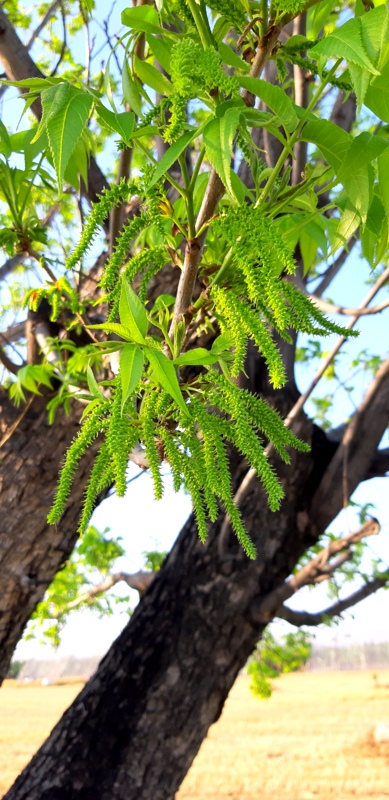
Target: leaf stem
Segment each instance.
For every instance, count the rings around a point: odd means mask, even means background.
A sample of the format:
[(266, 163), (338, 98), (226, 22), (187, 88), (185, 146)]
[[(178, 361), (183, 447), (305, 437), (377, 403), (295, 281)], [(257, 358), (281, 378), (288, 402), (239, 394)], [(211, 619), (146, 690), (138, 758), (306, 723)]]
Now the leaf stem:
[(332, 77), (341, 63), (342, 59), (338, 59), (332, 68), (328, 73), (315, 93), (300, 120), (299, 124), (289, 140), (288, 146), (284, 148), (272, 172), (255, 205), (256, 209), (264, 204), (266, 199), (274, 185), (284, 165), (285, 160), (289, 154), (291, 148), (296, 143), (304, 125), (310, 114), (324, 90), (325, 86), (330, 82)]
[[(144, 154), (151, 162), (154, 166), (158, 166), (158, 162), (154, 157), (149, 151), (147, 147), (142, 143), (140, 139), (136, 139), (136, 145)], [(172, 178), (168, 172), (163, 175), (182, 197), (186, 198), (187, 194), (186, 189), (182, 187)]]
[(204, 18), (203, 7), (198, 5), (197, 0), (187, 0), (187, 2), (193, 17), (202, 43), (204, 48), (205, 49), (214, 45), (213, 37), (208, 24), (208, 19), (206, 22)]

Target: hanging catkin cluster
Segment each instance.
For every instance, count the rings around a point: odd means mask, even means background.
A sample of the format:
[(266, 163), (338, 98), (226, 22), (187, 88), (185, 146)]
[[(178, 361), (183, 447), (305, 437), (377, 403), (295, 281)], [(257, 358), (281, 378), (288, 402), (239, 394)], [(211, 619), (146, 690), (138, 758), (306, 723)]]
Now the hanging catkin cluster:
[(231, 371), (232, 376), (238, 376), (243, 369), (248, 338), (253, 340), (266, 361), (272, 386), (280, 388), (286, 380), (281, 356), (272, 337), (271, 327), (288, 340), (288, 330), (292, 328), (311, 334), (327, 335), (331, 333), (343, 334), (343, 328), (328, 320), (314, 305), (287, 277), (295, 272), (296, 266), (292, 256), (273, 223), (253, 206), (244, 205), (238, 208), (229, 208), (224, 215), (217, 218), (213, 226), (215, 235), (223, 238), (233, 250), (233, 265), (228, 274), (228, 288), (216, 284), (210, 291), (222, 329), (230, 333), (235, 347), (234, 362)]
[(204, 48), (196, 42), (189, 38), (183, 38), (172, 47), (170, 70), (175, 93), (171, 96), (171, 106), (169, 123), (164, 132), (163, 136), (166, 141), (173, 141), (183, 132), (187, 119), (187, 106), (190, 99), (198, 97), (203, 91), (217, 90), (227, 95), (237, 93), (239, 86), (237, 79), (226, 74), (223, 69), (220, 54), (213, 48)]

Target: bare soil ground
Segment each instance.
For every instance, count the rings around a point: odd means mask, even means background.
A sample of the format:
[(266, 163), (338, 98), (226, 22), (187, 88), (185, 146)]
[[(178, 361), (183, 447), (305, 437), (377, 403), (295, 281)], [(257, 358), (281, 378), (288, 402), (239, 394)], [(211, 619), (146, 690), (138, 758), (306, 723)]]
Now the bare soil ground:
[[(389, 722), (389, 670), (378, 672), (375, 681), (372, 672), (304, 673), (284, 675), (276, 682), (273, 697), (268, 701), (260, 701), (250, 694), (248, 676), (241, 676), (233, 688), (221, 718), (212, 728), (177, 796), (177, 800), (385, 800), (389, 798), (389, 745), (375, 746), (371, 734), (376, 723)], [(50, 686), (28, 686), (8, 681), (0, 692), (0, 793), (1, 797), (80, 689), (81, 683)]]

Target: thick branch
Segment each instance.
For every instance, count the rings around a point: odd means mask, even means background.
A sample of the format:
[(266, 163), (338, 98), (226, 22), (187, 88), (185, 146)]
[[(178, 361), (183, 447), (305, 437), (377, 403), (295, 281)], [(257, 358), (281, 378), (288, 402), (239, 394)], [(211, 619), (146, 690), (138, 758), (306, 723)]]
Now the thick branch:
[(364, 480), (368, 480), (375, 477), (384, 477), (389, 471), (389, 448), (383, 448), (377, 450), (369, 467), (365, 475)]
[(367, 583), (359, 589), (344, 599), (338, 601), (320, 612), (313, 613), (293, 610), (286, 606), (282, 605), (276, 613), (276, 617), (283, 619), (296, 627), (307, 626), (317, 626), (335, 617), (340, 616), (343, 612), (352, 607), (380, 589), (386, 586), (389, 582), (389, 577), (387, 573), (381, 577), (378, 577)]
[(13, 362), (12, 361), (7, 355), (3, 348), (0, 345), (0, 361), (6, 369), (10, 372), (14, 374), (16, 374), (20, 368), (20, 364), (18, 365)]
[[(155, 576), (155, 573), (141, 570), (133, 574), (122, 572), (115, 573), (107, 576), (105, 579), (77, 597), (73, 601), (69, 603), (66, 609), (67, 612), (79, 607), (83, 603), (92, 603), (95, 598), (109, 590), (119, 582), (125, 582), (131, 588), (138, 591), (141, 596), (150, 585)], [(60, 617), (59, 613), (53, 617), (55, 618)]]
[(8, 259), (1, 265), (0, 270), (0, 280), (4, 279), (9, 274), (15, 270), (23, 261), (28, 255), (26, 252), (22, 252), (16, 254)]
[(1, 341), (5, 344), (9, 344), (22, 338), (25, 338), (26, 334), (25, 328), (27, 320), (24, 320), (11, 326), (3, 332), (0, 332), (0, 337)]
[[(309, 80), (306, 73), (306, 70), (295, 64), (293, 66), (294, 88), (294, 100), (297, 105), (303, 108), (307, 108), (309, 101)], [(301, 180), (305, 167), (307, 155), (307, 142), (300, 141), (295, 145), (294, 152), (295, 160), (293, 161), (292, 172), (292, 184), (297, 185)], [(299, 35), (306, 36), (306, 12), (305, 12), (294, 20), (293, 31), (293, 35)]]
[[(328, 546), (320, 551), (316, 557), (312, 559), (287, 581), (275, 589), (265, 598), (257, 612), (259, 618), (264, 622), (269, 622), (278, 614), (278, 610), (286, 600), (292, 596), (304, 586), (313, 585), (329, 579), (340, 566), (352, 557), (352, 546), (368, 536), (378, 534), (380, 530), (380, 524), (374, 519), (365, 523), (359, 530), (339, 539), (330, 542)], [(334, 559), (335, 555), (339, 557)]]

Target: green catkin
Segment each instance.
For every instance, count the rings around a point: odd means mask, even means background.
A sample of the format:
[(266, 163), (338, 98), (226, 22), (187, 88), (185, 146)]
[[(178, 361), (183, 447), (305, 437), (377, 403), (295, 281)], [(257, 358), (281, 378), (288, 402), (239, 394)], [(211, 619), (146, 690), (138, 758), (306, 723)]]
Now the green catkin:
[(155, 402), (157, 393), (151, 390), (145, 397), (142, 404), (140, 419), (142, 430), (142, 440), (144, 444), (151, 474), (153, 480), (154, 494), (156, 500), (160, 500), (163, 495), (163, 483), (161, 473), (161, 454), (157, 446), (155, 431)]
[[(223, 290), (215, 286), (212, 291), (212, 295), (218, 313), (225, 317), (227, 328), (231, 332), (235, 342), (235, 335), (239, 335), (240, 339), (245, 335), (245, 342), (249, 338), (254, 341), (258, 349), (263, 355), (268, 368), (270, 381), (275, 388), (280, 388), (286, 381), (285, 371), (281, 356), (277, 347), (266, 324), (249, 304), (242, 300), (232, 291)], [(241, 354), (243, 350), (242, 343), (238, 340), (237, 345)], [(234, 361), (232, 376), (238, 374)]]
[(178, 492), (182, 485), (183, 481), (181, 470), (181, 452), (177, 447), (174, 439), (168, 430), (162, 426), (159, 426), (157, 431), (162, 441), (166, 457), (171, 469), (173, 480), (173, 488), (175, 492)]
[(109, 214), (114, 207), (126, 201), (130, 195), (136, 193), (137, 188), (135, 183), (127, 183), (123, 180), (118, 184), (114, 184), (108, 189), (102, 192), (97, 203), (93, 204), (92, 209), (82, 234), (80, 241), (71, 255), (67, 260), (65, 266), (65, 270), (71, 270), (76, 266), (91, 246), (91, 245), (99, 230), (103, 225)]
[(124, 226), (116, 241), (114, 250), (106, 265), (104, 274), (101, 279), (100, 284), (105, 290), (112, 291), (119, 280), (122, 268), (128, 257), (131, 243), (147, 225), (149, 220), (147, 213), (141, 213), (139, 216), (135, 217)]
[(175, 408), (172, 404), (172, 399), (168, 392), (162, 389), (159, 392), (155, 401), (155, 406), (154, 408), (155, 416), (160, 419), (163, 419), (169, 410)]
[(190, 425), (187, 422), (185, 429), (181, 435), (181, 440), (186, 450), (190, 452), (192, 472), (199, 489), (203, 489), (207, 478), (206, 468), (202, 446), (197, 435), (196, 425), (193, 421)]
[(206, 506), (208, 511), (208, 515), (211, 522), (215, 522), (218, 518), (219, 510), (217, 502), (215, 495), (209, 487), (205, 485), (204, 492), (204, 498)]
[(207, 4), (213, 12), (220, 16), (224, 16), (231, 24), (235, 28), (239, 31), (243, 30), (248, 21), (243, 11), (238, 6), (235, 0), (207, 0)]
[[(340, 335), (344, 335), (346, 331), (343, 327), (336, 324), (326, 317), (315, 305), (312, 301), (298, 290), (293, 284), (283, 281), (282, 291), (285, 297), (296, 314), (298, 329), (305, 332), (326, 335), (332, 333)], [(350, 337), (358, 337), (358, 331), (347, 329), (347, 335)], [(313, 325), (311, 318), (317, 323), (317, 326)], [(310, 325), (312, 330), (307, 330)]]
[(160, 246), (145, 248), (135, 255), (131, 257), (123, 272), (123, 279), (127, 280), (131, 284), (137, 274), (141, 272), (152, 263), (161, 263), (163, 258), (166, 264), (168, 260), (165, 247)]
[(273, 0), (273, 10), (280, 15), (283, 14), (287, 14), (293, 18), (297, 16), (303, 10), (306, 5), (306, 0)]
[(223, 436), (221, 432), (224, 428), (224, 422), (228, 430), (231, 426), (226, 421), (221, 419), (215, 415), (212, 415), (212, 424), (209, 419), (209, 432), (213, 440), (214, 452), (218, 470), (217, 496), (220, 497), (226, 511), (229, 515), (232, 527), (245, 551), (250, 558), (256, 558), (256, 553), (255, 548), (245, 528), (239, 511), (234, 502), (231, 483), (229, 464), (226, 449), (223, 440)]
[(185, 483), (191, 495), (200, 540), (205, 543), (207, 536), (207, 522), (203, 499), (202, 500), (201, 492), (198, 487), (197, 477), (193, 470), (193, 459), (184, 452), (181, 455), (181, 469), (185, 479)]
[(297, 438), (288, 427), (286, 428), (282, 419), (275, 409), (270, 406), (266, 401), (258, 397), (246, 390), (240, 389), (240, 398), (243, 403), (252, 423), (271, 441), (275, 448), (286, 463), (290, 462), (289, 455), (283, 450), (286, 445), (302, 452), (309, 452), (309, 445)]
[(78, 294), (71, 284), (69, 280), (64, 276), (58, 282), (59, 287), (66, 293), (69, 299), (70, 303), (70, 308), (73, 313), (76, 313), (80, 311), (80, 302)]
[(108, 408), (108, 402), (104, 402), (95, 408), (84, 421), (82, 427), (73, 440), (66, 454), (65, 460), (60, 473), (58, 488), (56, 494), (53, 505), (47, 517), (49, 524), (54, 524), (59, 521), (64, 511), (67, 499), (70, 493), (76, 471), (81, 458), (97, 436), (105, 426), (106, 422), (103, 418), (103, 414)]
[(58, 292), (53, 292), (50, 294), (51, 312), (50, 317), (50, 321), (54, 321), (57, 320), (60, 312), (60, 296)]
[(226, 511), (230, 519), (231, 525), (242, 547), (250, 559), (255, 560), (257, 554), (255, 546), (246, 530), (239, 510), (232, 499), (227, 498), (222, 500)]
[(161, 247), (157, 248), (158, 247), (149, 249), (154, 251), (148, 259), (150, 265), (143, 275), (139, 285), (138, 294), (140, 301), (144, 304), (146, 304), (148, 287), (151, 280), (166, 264), (168, 260), (165, 248)]
[(186, 124), (187, 106), (189, 100), (198, 96), (199, 92), (204, 91), (218, 90), (226, 95), (235, 94), (239, 92), (239, 83), (237, 78), (226, 74), (222, 67), (222, 60), (217, 50), (212, 47), (203, 49), (198, 43), (187, 37), (182, 39), (173, 46), (171, 54), (170, 70), (172, 82), (175, 90), (171, 97), (170, 118), (163, 135), (164, 141), (174, 141), (182, 132)]
[(115, 380), (113, 399), (110, 408), (111, 414), (108, 428), (106, 436), (106, 440), (112, 463), (115, 480), (117, 496), (122, 497), (125, 495), (127, 486), (126, 477), (129, 453), (135, 446), (138, 440), (138, 432), (133, 422), (125, 411), (122, 414), (122, 391), (119, 374)]
[(81, 535), (86, 529), (93, 511), (96, 498), (98, 494), (101, 483), (107, 469), (110, 459), (110, 453), (106, 443), (102, 445), (95, 460), (86, 489), (86, 494), (82, 512), (78, 528), (78, 531)]

